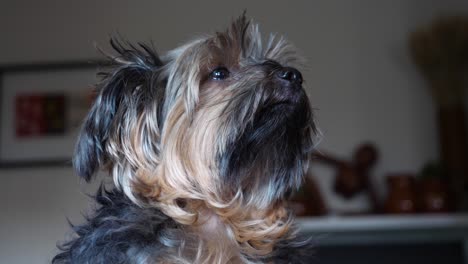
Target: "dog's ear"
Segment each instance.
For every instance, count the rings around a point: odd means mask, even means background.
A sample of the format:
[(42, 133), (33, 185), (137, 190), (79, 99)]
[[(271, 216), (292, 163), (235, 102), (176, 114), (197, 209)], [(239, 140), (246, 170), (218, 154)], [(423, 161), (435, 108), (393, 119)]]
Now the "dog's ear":
[(135, 91), (143, 86), (147, 87), (154, 79), (155, 72), (162, 66), (162, 62), (155, 51), (145, 44), (140, 44), (136, 47), (128, 43), (123, 44), (115, 39), (111, 39), (110, 44), (116, 52), (116, 56), (107, 56), (112, 60), (109, 64), (110, 71), (99, 73), (104, 78), (98, 85), (98, 95), (82, 126), (81, 130), (75, 150), (73, 161), (73, 165), (78, 175), (89, 181), (98, 169), (105, 164), (108, 158), (105, 153), (105, 146), (110, 134), (112, 130), (118, 128), (113, 126), (115, 117), (117, 112), (123, 112), (119, 108), (126, 107), (124, 102), (133, 96)]

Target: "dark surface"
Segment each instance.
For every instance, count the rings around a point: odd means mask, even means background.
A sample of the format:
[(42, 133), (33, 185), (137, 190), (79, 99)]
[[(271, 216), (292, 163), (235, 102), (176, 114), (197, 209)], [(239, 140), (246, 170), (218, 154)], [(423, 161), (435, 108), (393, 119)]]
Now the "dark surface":
[(350, 264), (376, 263), (381, 264), (416, 264), (420, 263), (429, 264), (463, 264), (463, 246), (459, 243), (451, 242), (449, 243), (405, 244), (391, 245), (351, 246), (340, 246), (320, 247), (315, 249), (315, 257), (311, 259), (309, 263), (320, 264), (326, 264), (330, 263), (337, 264), (341, 263)]

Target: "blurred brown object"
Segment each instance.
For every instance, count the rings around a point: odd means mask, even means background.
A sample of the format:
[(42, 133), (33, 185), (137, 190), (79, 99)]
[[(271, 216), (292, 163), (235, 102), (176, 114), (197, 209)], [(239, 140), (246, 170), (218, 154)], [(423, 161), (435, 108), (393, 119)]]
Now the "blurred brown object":
[(453, 207), (452, 200), (449, 196), (448, 189), (447, 180), (445, 176), (446, 172), (445, 168), (439, 162), (428, 162), (422, 169), (418, 177), (418, 210), (424, 213), (443, 213), (452, 211), (454, 206)]
[(438, 179), (424, 179), (419, 182), (419, 208), (421, 212), (428, 213), (442, 213), (450, 211), (449, 200), (447, 192), (447, 186), (442, 180)]
[(415, 179), (414, 175), (406, 174), (392, 174), (387, 176), (388, 195), (385, 204), (385, 213), (394, 214), (400, 214), (415, 213), (416, 211)]
[(455, 196), (456, 207), (459, 209), (467, 209), (468, 205), (463, 203), (463, 192), (467, 190), (464, 188), (468, 182), (468, 153), (467, 132), (466, 128), (464, 106), (460, 104), (459, 106), (441, 107), (438, 110), (439, 137), (440, 147), (440, 156), (448, 171), (448, 178), (450, 186), (450, 190)]
[(297, 216), (318, 216), (327, 214), (327, 210), (319, 188), (316, 183), (314, 179), (309, 175), (309, 177), (306, 177), (304, 182), (302, 186), (298, 192), (294, 195), (290, 201), (290, 206)]
[(464, 107), (466, 95), (468, 66), (468, 16), (442, 16), (429, 25), (419, 29), (410, 35), (409, 43), (412, 59), (429, 83), (431, 93), (437, 108), (440, 150), (440, 156), (447, 169), (450, 192), (454, 195), (457, 209), (461, 209), (468, 206), (462, 204), (464, 188), (468, 182), (468, 147), (465, 111)]
[(365, 143), (358, 146), (354, 152), (353, 157), (351, 161), (347, 161), (333, 157), (330, 154), (316, 153), (315, 158), (320, 161), (336, 167), (337, 169), (334, 187), (335, 192), (339, 193), (345, 198), (349, 199), (360, 192), (365, 191), (369, 191), (371, 196), (372, 202), (376, 204), (376, 199), (370, 180), (370, 176), (369, 174), (370, 170), (375, 164), (378, 158), (378, 153), (376, 147), (370, 143)]

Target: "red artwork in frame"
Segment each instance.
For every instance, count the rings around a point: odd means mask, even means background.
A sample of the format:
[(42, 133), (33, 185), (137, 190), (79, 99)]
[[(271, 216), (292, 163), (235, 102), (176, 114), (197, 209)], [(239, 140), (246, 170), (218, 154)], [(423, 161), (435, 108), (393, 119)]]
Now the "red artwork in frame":
[(0, 168), (33, 166), (70, 165), (73, 150), (81, 123), (89, 109), (95, 97), (94, 84), (97, 83), (96, 75), (100, 67), (105, 67), (109, 64), (93, 60), (87, 61), (42, 63), (38, 64), (29, 64), (0, 66)]
[(65, 109), (65, 94), (33, 94), (22, 94), (16, 95), (15, 102), (15, 117), (16, 137), (22, 138), (39, 136), (54, 135), (59, 135), (65, 133), (66, 112)]

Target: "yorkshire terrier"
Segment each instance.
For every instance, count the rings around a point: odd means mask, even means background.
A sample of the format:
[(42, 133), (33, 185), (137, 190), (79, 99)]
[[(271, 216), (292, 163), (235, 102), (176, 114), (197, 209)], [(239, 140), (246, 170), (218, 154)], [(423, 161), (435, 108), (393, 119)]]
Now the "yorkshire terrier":
[(133, 45), (120, 41), (110, 40), (115, 53), (99, 85), (97, 97), (83, 125), (76, 147), (73, 163), (78, 174), (88, 181), (101, 169), (113, 177), (115, 187), (108, 190), (102, 186), (95, 197), (98, 207), (82, 226), (73, 226), (75, 234), (73, 239), (59, 246), (61, 252), (53, 259), (52, 263), (220, 263), (307, 263), (306, 257), (310, 252), (310, 243), (300, 238), (294, 224), (294, 218), (287, 206), (287, 199), (301, 184), (313, 146), (315, 127), (309, 101), (302, 86), (303, 77), (296, 68), (302, 61), (292, 44), (272, 34), (264, 46), (257, 26), (243, 15), (233, 22), (226, 31), (194, 40), (159, 57), (152, 47), (144, 44)]

